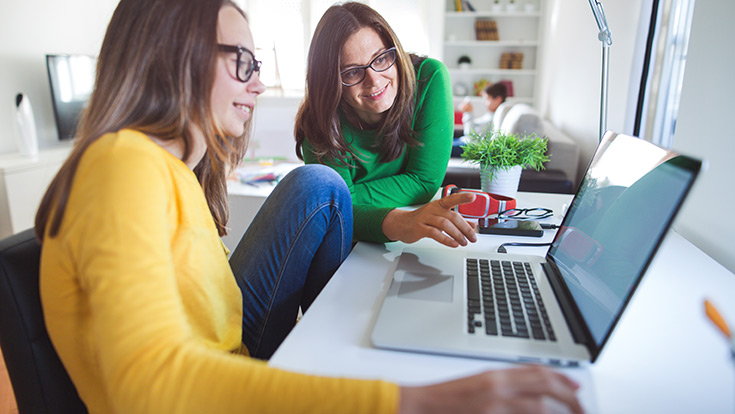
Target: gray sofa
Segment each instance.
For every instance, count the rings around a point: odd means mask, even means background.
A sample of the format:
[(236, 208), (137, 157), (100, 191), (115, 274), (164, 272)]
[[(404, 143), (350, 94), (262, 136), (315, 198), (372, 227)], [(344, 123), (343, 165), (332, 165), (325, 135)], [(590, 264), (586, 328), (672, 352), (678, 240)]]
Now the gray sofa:
[[(505, 102), (499, 106), (493, 117), (493, 129), (502, 131), (507, 133), (530, 134), (548, 138), (548, 154), (550, 159), (545, 165), (546, 169), (538, 173), (531, 170), (525, 170), (521, 178), (520, 191), (545, 191), (573, 193), (576, 187), (579, 158), (579, 148), (575, 141), (555, 127), (548, 121), (541, 118), (537, 112), (529, 104), (521, 103)], [(460, 186), (475, 187), (475, 182), (479, 183), (479, 167), (475, 164), (468, 163), (458, 158), (452, 158), (449, 164), (445, 184), (453, 182)]]
[(534, 134), (538, 136), (548, 138), (548, 153), (550, 160), (545, 164), (546, 170), (558, 170), (563, 172), (572, 182), (576, 182), (576, 178), (579, 159), (579, 149), (577, 143), (552, 125), (549, 121), (542, 119), (532, 107), (524, 103), (514, 103), (505, 102), (496, 111), (493, 121), (494, 128), (508, 133), (527, 134)]

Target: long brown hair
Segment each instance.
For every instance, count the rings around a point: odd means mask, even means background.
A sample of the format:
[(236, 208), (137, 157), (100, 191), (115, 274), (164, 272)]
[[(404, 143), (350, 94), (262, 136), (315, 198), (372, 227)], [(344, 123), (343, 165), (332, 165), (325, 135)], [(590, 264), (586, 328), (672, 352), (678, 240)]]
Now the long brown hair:
[(75, 145), (70, 155), (52, 181), (42, 200), (36, 216), (35, 233), (42, 241), (47, 228), (50, 238), (58, 234), (72, 187), (72, 182), (81, 158), (87, 148), (104, 134), (130, 128), (164, 140), (183, 138), (184, 148), (183, 161), (188, 158), (193, 147), (192, 129), (196, 128), (204, 135), (207, 146), (206, 154), (194, 170), (203, 190), (220, 235), (226, 234), (226, 224), (229, 216), (226, 188), (226, 165), (236, 165), (244, 156), (251, 127), (249, 122), (242, 137), (226, 137), (216, 124), (211, 113), (210, 97), (214, 78), (217, 49), (217, 28), (219, 9), (226, 5), (234, 7), (245, 16), (244, 12), (230, 0), (121, 0), (110, 21), (97, 62), (95, 86), (88, 105), (80, 121)]
[(378, 134), (384, 136), (378, 146), (382, 161), (390, 161), (398, 158), (406, 144), (415, 145), (412, 128), (412, 121), (415, 105), (416, 78), (410, 55), (405, 52), (393, 30), (381, 15), (367, 5), (355, 2), (331, 6), (323, 15), (316, 28), (309, 48), (305, 97), (300, 107), (296, 119), (294, 132), (297, 156), (303, 160), (302, 149), (304, 140), (308, 139), (320, 161), (338, 160), (347, 156), (356, 156), (342, 136), (339, 110), (354, 116), (354, 111), (342, 98), (342, 88), (340, 70), (340, 52), (349, 37), (367, 26), (375, 31), (387, 47), (395, 47), (397, 51), (397, 66), (399, 81), (398, 92), (394, 103), (378, 127)]

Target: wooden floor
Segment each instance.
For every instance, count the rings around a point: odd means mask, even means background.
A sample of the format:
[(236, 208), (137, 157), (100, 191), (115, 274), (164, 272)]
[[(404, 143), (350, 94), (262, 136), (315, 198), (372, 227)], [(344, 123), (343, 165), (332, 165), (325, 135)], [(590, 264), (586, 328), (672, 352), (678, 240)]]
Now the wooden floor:
[(0, 358), (0, 414), (16, 414), (18, 413), (11, 385), (8, 376), (4, 360), (1, 356)]

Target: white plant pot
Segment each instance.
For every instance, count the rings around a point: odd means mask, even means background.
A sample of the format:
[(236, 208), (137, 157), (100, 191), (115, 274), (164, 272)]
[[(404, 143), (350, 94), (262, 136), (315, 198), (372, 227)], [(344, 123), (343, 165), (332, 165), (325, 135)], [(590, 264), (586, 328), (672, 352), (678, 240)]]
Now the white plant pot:
[[(508, 197), (515, 198), (517, 194), (522, 170), (522, 166), (515, 166), (508, 169), (499, 168), (491, 169), (481, 169), (481, 187), (482, 191), (489, 193), (501, 195)], [(493, 176), (492, 180), (489, 179)]]
[(508, 3), (506, 6), (506, 10), (509, 12), (513, 12), (517, 11), (517, 5), (513, 3), (514, 4)]
[(491, 11), (495, 13), (499, 13), (502, 12), (503, 8), (504, 7), (500, 4), (493, 4), (491, 7)]

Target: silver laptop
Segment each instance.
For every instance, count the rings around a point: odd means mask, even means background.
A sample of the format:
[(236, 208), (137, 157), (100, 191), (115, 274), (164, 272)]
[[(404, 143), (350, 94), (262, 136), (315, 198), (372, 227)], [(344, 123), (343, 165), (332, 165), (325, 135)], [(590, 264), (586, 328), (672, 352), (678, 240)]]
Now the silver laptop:
[(484, 254), (454, 249), (423, 249), (406, 247), (397, 259), (391, 285), (377, 317), (371, 336), (374, 346), (381, 348), (559, 365), (576, 365), (581, 361), (595, 362), (651, 261), (701, 168), (701, 161), (656, 146), (638, 138), (607, 132), (597, 150), (546, 256), (515, 255), (490, 252)]

